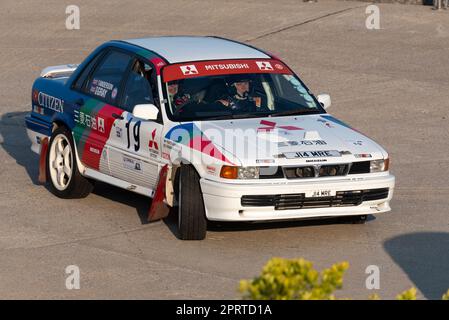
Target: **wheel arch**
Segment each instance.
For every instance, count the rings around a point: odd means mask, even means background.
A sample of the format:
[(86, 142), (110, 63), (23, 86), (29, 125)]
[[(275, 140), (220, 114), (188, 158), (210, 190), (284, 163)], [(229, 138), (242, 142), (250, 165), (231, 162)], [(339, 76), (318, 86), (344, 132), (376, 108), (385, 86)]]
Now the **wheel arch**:
[(78, 166), (78, 169), (81, 175), (85, 175), (84, 174), (86, 168), (79, 158), (79, 155), (76, 142), (75, 141), (72, 130), (71, 131), (70, 127), (67, 122), (63, 117), (55, 117), (52, 122), (52, 133), (57, 129), (61, 127), (65, 127), (68, 131), (71, 136), (72, 142), (73, 142), (75, 158)]
[(167, 185), (171, 185), (166, 189), (168, 190), (172, 190), (173, 192), (173, 197), (166, 197), (170, 206), (174, 206), (175, 200), (175, 198), (177, 202), (178, 187), (179, 175), (180, 170), (179, 169), (183, 166), (191, 166), (196, 172), (201, 179), (202, 175), (198, 169), (199, 165), (196, 165), (189, 161), (184, 159), (181, 159), (171, 164), (173, 165), (171, 165), (170, 175), (167, 176)]

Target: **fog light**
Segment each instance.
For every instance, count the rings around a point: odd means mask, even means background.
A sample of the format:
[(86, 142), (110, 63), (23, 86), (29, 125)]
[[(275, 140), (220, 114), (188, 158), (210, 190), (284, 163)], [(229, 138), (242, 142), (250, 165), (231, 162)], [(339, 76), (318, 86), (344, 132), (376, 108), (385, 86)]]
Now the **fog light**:
[(315, 173), (314, 174), (314, 169), (311, 167), (298, 167), (300, 168), (296, 168), (295, 173), (296, 176), (300, 178), (307, 178), (314, 177)]

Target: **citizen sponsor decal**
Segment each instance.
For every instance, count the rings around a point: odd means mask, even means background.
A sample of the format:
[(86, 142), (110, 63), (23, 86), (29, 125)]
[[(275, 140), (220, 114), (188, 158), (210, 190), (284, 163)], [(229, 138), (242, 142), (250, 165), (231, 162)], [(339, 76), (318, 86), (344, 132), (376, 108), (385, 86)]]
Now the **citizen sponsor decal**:
[(61, 113), (64, 111), (63, 108), (64, 102), (63, 100), (46, 94), (42, 92), (38, 92), (38, 104), (43, 107)]
[(284, 154), (287, 159), (302, 158), (312, 158), (321, 157), (319, 158), (328, 157), (340, 157), (341, 155), (339, 151), (335, 150), (324, 150), (322, 151), (306, 151), (290, 152), (284, 153)]

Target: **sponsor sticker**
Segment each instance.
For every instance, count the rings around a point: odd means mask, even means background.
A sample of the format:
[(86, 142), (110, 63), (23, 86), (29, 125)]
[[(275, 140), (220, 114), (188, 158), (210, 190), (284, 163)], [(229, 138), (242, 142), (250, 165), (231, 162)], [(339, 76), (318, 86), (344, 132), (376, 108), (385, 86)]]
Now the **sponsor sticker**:
[(198, 71), (195, 65), (186, 65), (184, 66), (180, 66), (180, 68), (183, 74), (186, 75), (194, 75), (198, 74)]
[(357, 158), (372, 158), (372, 156), (373, 155), (364, 153), (362, 154), (354, 154), (354, 157)]
[(49, 95), (39, 91), (38, 96), (38, 104), (42, 107), (61, 113), (63, 112), (63, 108), (64, 102), (63, 100)]
[(170, 160), (170, 154), (166, 152), (162, 152), (162, 158), (168, 160)]
[(273, 159), (256, 159), (256, 163), (266, 164), (270, 163), (274, 163), (276, 161)]
[(124, 168), (135, 171), (137, 171), (141, 172), (142, 170), (142, 163), (139, 161), (135, 159), (128, 157), (124, 156), (123, 159), (123, 164)]
[(236, 74), (261, 73), (268, 73), (287, 74), (291, 75), (292, 73), (282, 62), (272, 59), (264, 61), (260, 60), (238, 59), (229, 60), (199, 61), (188, 65), (182, 64), (177, 64), (169, 65), (164, 68), (163, 74), (164, 82), (165, 82), (199, 76), (224, 75)]
[(111, 93), (111, 98), (114, 99), (115, 99), (117, 95), (117, 90), (118, 92), (117, 88), (114, 88)]
[(100, 150), (96, 148), (92, 147), (90, 147), (89, 150), (91, 152), (98, 155), (100, 154)]
[(122, 134), (122, 128), (117, 126), (116, 129), (116, 136), (119, 138), (121, 138)]
[(271, 64), (269, 63), (271, 62), (265, 61), (256, 61), (256, 63), (259, 69), (263, 71), (270, 71), (274, 70)]
[(207, 166), (206, 169), (207, 173), (211, 174), (215, 174), (216, 172), (216, 168), (213, 166)]
[(108, 92), (112, 90), (113, 90), (114, 86), (113, 84), (102, 80), (94, 79), (93, 79), (91, 84), (90, 91), (93, 94), (100, 97), (105, 98)]
[(105, 132), (104, 123), (104, 119), (100, 117), (96, 116), (92, 116), (78, 110), (74, 110), (74, 122), (78, 124), (92, 129), (100, 132), (103, 133)]
[(151, 134), (151, 137), (149, 141), (149, 147), (150, 149), (159, 150), (159, 147), (157, 141), (155, 140), (156, 136), (156, 129), (154, 129)]
[(293, 146), (304, 145), (308, 146), (317, 145), (327, 145), (327, 142), (323, 140), (301, 140), (299, 141), (286, 141), (280, 142), (278, 143), (278, 147), (284, 147)]

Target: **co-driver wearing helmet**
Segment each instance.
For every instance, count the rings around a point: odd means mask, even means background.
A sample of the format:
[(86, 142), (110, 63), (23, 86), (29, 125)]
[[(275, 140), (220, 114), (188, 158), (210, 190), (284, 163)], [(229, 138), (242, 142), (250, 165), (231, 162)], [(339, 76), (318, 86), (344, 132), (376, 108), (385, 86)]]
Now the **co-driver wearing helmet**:
[(179, 90), (179, 85), (180, 85), (179, 81), (173, 81), (168, 85), (168, 89), (169, 97), (175, 107), (178, 108), (183, 105), (187, 103), (190, 99), (190, 95), (188, 94), (181, 94)]

